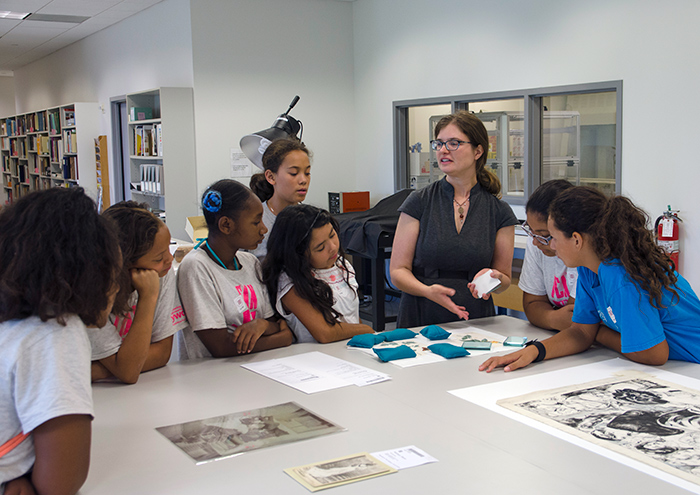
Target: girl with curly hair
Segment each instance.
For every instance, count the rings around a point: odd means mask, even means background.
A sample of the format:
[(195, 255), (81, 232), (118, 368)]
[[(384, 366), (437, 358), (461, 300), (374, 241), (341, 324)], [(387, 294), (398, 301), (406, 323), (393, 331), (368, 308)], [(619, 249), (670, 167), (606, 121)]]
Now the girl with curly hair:
[(116, 223), (124, 264), (120, 290), (117, 295), (110, 321), (103, 327), (89, 333), (92, 346), (92, 381), (114, 377), (125, 383), (135, 383), (142, 372), (165, 366), (170, 358), (174, 334), (187, 325), (177, 289), (177, 276), (171, 269), (173, 258), (170, 252), (170, 233), (168, 227), (148, 209), (147, 205), (125, 200), (112, 206), (102, 214)]
[(578, 267), (577, 293), (571, 327), (550, 338), (508, 355), (489, 359), (479, 369), (489, 371), (498, 366), (505, 366), (505, 371), (511, 371), (542, 359), (570, 355), (586, 350), (596, 341), (621, 353), (633, 361), (651, 365), (662, 365), (669, 359), (700, 362), (700, 302), (689, 283), (676, 272), (665, 252), (656, 245), (652, 232), (647, 228), (648, 216), (627, 198), (620, 196), (609, 198), (597, 190), (589, 187), (576, 187), (560, 193), (550, 206), (548, 224), (552, 247), (568, 267)]
[(121, 268), (119, 245), (111, 222), (97, 213), (96, 205), (79, 187), (51, 189), (26, 195), (0, 212), (0, 353), (0, 493), (76, 493), (86, 479), (90, 455), (91, 421), (94, 415), (90, 379), (90, 344), (86, 327), (102, 327), (106, 322), (118, 289), (117, 278)]
[(298, 342), (314, 342), (327, 343), (347, 339), (359, 334), (374, 333), (372, 328), (360, 322), (356, 279), (353, 267), (345, 258), (338, 236), (339, 225), (328, 211), (311, 206), (301, 204), (288, 207), (281, 212), (270, 236), (268, 253), (263, 263), (263, 280), (278, 311), (287, 321)]
[(243, 250), (254, 250), (262, 241), (267, 229), (262, 221), (263, 211), (262, 204), (250, 189), (236, 181), (225, 179), (212, 184), (203, 194), (201, 203), (208, 230), (208, 238), (184, 258), (178, 270), (178, 288), (190, 326), (178, 334), (178, 346), (181, 359), (205, 357), (227, 357), (291, 345), (292, 335), (284, 321), (276, 318), (265, 287), (260, 280), (260, 263), (254, 255)]

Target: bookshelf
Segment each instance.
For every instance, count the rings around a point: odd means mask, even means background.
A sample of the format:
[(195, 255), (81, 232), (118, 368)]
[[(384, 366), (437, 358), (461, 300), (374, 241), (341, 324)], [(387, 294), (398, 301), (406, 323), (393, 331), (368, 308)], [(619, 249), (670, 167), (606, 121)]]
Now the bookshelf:
[(127, 104), (129, 143), (129, 165), (124, 172), (126, 183), (130, 184), (129, 194), (133, 200), (146, 203), (167, 222), (173, 238), (186, 238), (185, 227), (187, 217), (197, 215), (198, 204), (197, 200), (195, 160), (194, 110), (192, 88), (164, 87), (126, 95)]
[(6, 205), (32, 191), (47, 189), (53, 187), (73, 187), (79, 185), (92, 195), (96, 195), (95, 157), (91, 138), (98, 134), (99, 126), (99, 109), (97, 103), (73, 103), (65, 105), (0, 119), (0, 158), (2, 162), (2, 183), (3, 191), (2, 202)]

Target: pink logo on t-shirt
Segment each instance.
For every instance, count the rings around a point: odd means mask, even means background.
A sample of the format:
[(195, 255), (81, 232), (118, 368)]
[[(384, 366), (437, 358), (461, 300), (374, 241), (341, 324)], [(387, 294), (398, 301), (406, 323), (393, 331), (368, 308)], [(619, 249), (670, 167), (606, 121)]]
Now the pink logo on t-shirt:
[(182, 306), (178, 306), (174, 308), (173, 309), (171, 313), (171, 321), (173, 325), (184, 322), (185, 320), (185, 314), (183, 309)]
[(121, 317), (116, 317), (114, 325), (117, 329), (120, 336), (123, 340), (125, 338), (129, 331), (133, 321), (133, 316), (136, 308), (135, 304), (131, 310), (125, 316)]
[(551, 299), (554, 301), (554, 305), (562, 307), (566, 305), (570, 296), (570, 294), (566, 282), (566, 274), (564, 274), (560, 277), (555, 277), (552, 290), (552, 295)]
[[(241, 311), (243, 316), (243, 324), (253, 321), (256, 317), (256, 312), (258, 305), (258, 299), (255, 291), (253, 285), (245, 285), (243, 286), (236, 286), (236, 289), (240, 297), (242, 297), (244, 303), (247, 309)], [(233, 328), (237, 328), (238, 325), (229, 325)]]

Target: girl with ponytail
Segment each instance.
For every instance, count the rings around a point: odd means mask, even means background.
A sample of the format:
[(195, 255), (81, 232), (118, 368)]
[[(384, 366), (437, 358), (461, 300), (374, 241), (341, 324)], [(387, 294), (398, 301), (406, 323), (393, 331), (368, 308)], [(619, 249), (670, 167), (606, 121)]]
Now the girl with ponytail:
[(267, 253), (267, 240), (277, 216), (286, 207), (300, 203), (305, 199), (310, 182), (310, 151), (302, 142), (294, 138), (287, 138), (273, 141), (264, 152), (262, 159), (264, 171), (252, 176), (250, 182), (250, 188), (262, 202), (263, 210), (263, 221), (268, 231), (260, 245), (252, 252), (262, 261)]
[(496, 176), (485, 168), (489, 144), (487, 131), (479, 118), (470, 112), (461, 111), (439, 120), (435, 130), (436, 139), (430, 143), (436, 154), (439, 167), (446, 175), (443, 179), (411, 194), (399, 209), (400, 215), (393, 245), (390, 270), (392, 282), (403, 291), (397, 324), (400, 328), (491, 316), (496, 313), (488, 294), (478, 299), (472, 282), (474, 278), (491, 270), (491, 277), (498, 278), (501, 284), (497, 292), (505, 291), (511, 283), (511, 270), (514, 245), (514, 225), (518, 222), (509, 205), (500, 200), (500, 182)]
[(571, 327), (550, 338), (512, 354), (487, 360), (479, 369), (490, 371), (498, 366), (505, 366), (505, 371), (511, 371), (535, 361), (582, 352), (596, 342), (618, 351), (633, 361), (645, 364), (660, 365), (671, 359), (700, 363), (700, 302), (689, 283), (677, 273), (663, 250), (656, 245), (652, 232), (647, 227), (649, 218), (626, 197), (608, 198), (596, 189), (585, 187), (575, 187), (560, 194), (550, 206), (548, 228), (553, 240), (549, 243), (568, 267), (578, 267), (578, 286)]

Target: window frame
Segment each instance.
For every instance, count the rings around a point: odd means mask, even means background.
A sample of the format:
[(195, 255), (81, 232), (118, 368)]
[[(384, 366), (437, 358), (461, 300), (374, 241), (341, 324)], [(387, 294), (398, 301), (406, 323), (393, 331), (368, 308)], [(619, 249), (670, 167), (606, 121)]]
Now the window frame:
[(408, 114), (409, 108), (414, 107), (449, 104), (453, 113), (460, 110), (468, 110), (470, 103), (479, 103), (488, 101), (514, 99), (523, 99), (524, 107), (524, 131), (525, 135), (524, 164), (524, 196), (512, 196), (504, 195), (504, 200), (513, 205), (525, 205), (531, 193), (539, 184), (541, 176), (542, 146), (541, 140), (542, 132), (542, 101), (544, 97), (578, 94), (609, 92), (614, 91), (616, 95), (615, 178), (615, 194), (621, 193), (622, 148), (622, 80), (599, 82), (483, 93), (393, 101), (394, 171), (394, 187), (395, 191), (409, 187), (409, 171)]

